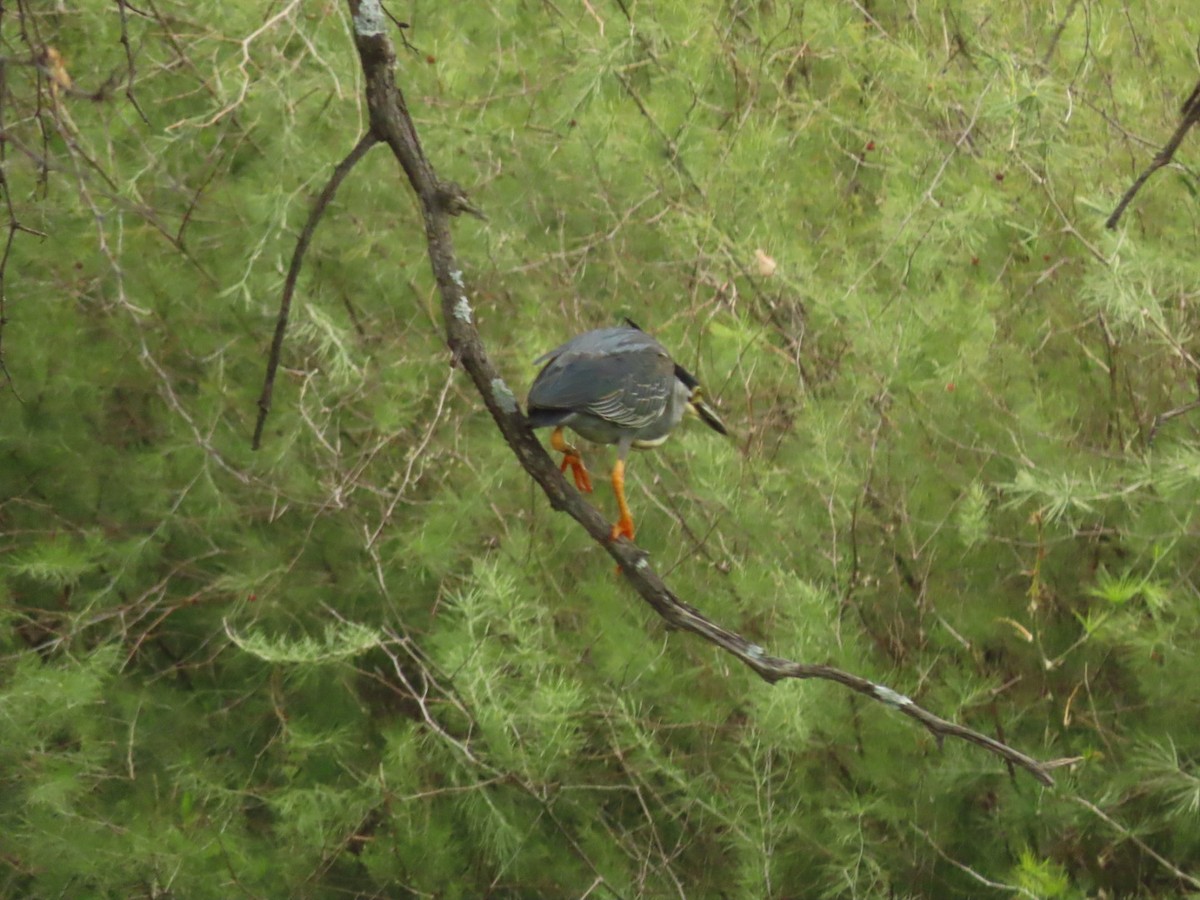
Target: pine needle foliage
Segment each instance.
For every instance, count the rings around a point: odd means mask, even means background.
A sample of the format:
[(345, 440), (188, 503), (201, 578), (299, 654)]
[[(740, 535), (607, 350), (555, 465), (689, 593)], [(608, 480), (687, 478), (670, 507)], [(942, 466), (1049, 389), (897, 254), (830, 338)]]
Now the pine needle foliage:
[[(287, 265), (316, 193), (364, 130), (365, 109), (345, 4), (66, 3), (0, 11), (0, 190), (8, 211), (0, 331), (0, 892), (15, 897), (722, 897), (726, 898), (1175, 897), (1200, 891), (1200, 582), (1200, 416), (1186, 412), (1200, 378), (1195, 135), (1140, 193), (1115, 233), (1102, 225), (1118, 198), (1168, 137), (1196, 80), (1194, 10), (1184, 3), (742, 3), (418, 4), (402, 11), (399, 75), (429, 157), (488, 213), (454, 232), (478, 326), (511, 386), (528, 386), (533, 358), (573, 334), (630, 315), (703, 377), (736, 434), (730, 443), (690, 427), (629, 465), (639, 538), (683, 598), (778, 654), (856, 671), (1041, 758), (1078, 757), (1046, 791), (973, 746), (937, 743), (907, 720), (822, 682), (764, 685), (706, 644), (668, 630), (614, 578), (607, 556), (536, 494), (444, 347), (418, 210), (391, 158), (369, 153), (340, 190), (306, 256), (263, 450), (248, 448), (268, 345)], [(609, 450), (587, 448), (606, 512)]]

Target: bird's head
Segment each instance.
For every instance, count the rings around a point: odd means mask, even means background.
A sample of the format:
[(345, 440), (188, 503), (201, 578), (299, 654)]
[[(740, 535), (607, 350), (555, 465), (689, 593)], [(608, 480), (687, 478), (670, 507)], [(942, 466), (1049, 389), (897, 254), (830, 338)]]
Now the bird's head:
[(729, 434), (726, 426), (714, 409), (705, 402), (702, 389), (697, 379), (681, 366), (676, 363), (675, 367), (675, 378), (689, 390), (686, 412), (696, 416), (712, 429), (723, 435)]

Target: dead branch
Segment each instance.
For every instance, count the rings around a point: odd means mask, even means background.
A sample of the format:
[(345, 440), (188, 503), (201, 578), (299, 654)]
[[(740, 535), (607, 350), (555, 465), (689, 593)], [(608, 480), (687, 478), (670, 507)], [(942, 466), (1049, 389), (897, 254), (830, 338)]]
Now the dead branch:
[(259, 410), (252, 442), (252, 450), (260, 449), (262, 433), (271, 407), (274, 384), (296, 284), (303, 259), (319, 221), (345, 178), (354, 166), (379, 139), (368, 131), (335, 169), (314, 205), (298, 239), (285, 281), (274, 335), (269, 355), (263, 390), (258, 403)]
[[(670, 590), (649, 562), (646, 553), (627, 540), (610, 540), (610, 523), (567, 482), (531, 430), (515, 396), (489, 358), (478, 333), (449, 228), (451, 218), (465, 212), (478, 214), (458, 185), (440, 179), (424, 153), (394, 73), (396, 58), (394, 48), (384, 31), (386, 20), (379, 0), (348, 0), (354, 26), (356, 46), (365, 78), (371, 131), (359, 142), (386, 142), (400, 163), (420, 203), (432, 270), (439, 290), (448, 346), (471, 378), (503, 436), (525, 470), (544, 491), (553, 509), (570, 514), (616, 561), (631, 587), (671, 626), (694, 633), (737, 658), (769, 684), (788, 678), (831, 680), (898, 711), (922, 724), (940, 743), (947, 735), (971, 742), (1030, 772), (1043, 785), (1054, 785), (1050, 771), (1073, 760), (1041, 762), (986, 735), (938, 717), (888, 687), (826, 665), (800, 663), (767, 654), (762, 647), (713, 622)], [(312, 238), (308, 227), (300, 241)]]
[(1199, 82), (1181, 108), (1181, 122), (1170, 139), (1157, 154), (1149, 165), (1130, 186), (1105, 224), (1108, 229), (1115, 229), (1126, 208), (1143, 185), (1154, 172), (1170, 163), (1187, 133), (1200, 119), (1200, 84)]

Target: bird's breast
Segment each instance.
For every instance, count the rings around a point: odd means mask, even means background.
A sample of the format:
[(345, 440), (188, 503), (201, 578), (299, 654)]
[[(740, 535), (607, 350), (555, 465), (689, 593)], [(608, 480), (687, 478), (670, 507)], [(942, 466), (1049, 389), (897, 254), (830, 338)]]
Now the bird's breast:
[(634, 440), (631, 445), (634, 449), (643, 450), (656, 448), (666, 442), (670, 435), (669, 432), (655, 438), (646, 440)]

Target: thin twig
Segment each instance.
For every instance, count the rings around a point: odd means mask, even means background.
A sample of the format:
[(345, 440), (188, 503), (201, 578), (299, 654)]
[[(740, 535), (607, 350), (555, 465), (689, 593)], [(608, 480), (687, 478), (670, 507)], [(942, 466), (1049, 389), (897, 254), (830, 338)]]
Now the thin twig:
[(1097, 806), (1082, 797), (1075, 796), (1068, 799), (1087, 809), (1155, 860), (1180, 880), (1190, 885), (1194, 889), (1200, 889), (1200, 879), (1183, 871), (1155, 851), (1132, 831), (1113, 819)]
[(1052, 35), (1047, 48), (1041, 61), (1042, 67), (1047, 67), (1057, 48), (1058, 44), (1065, 29), (1079, 4), (1080, 0), (1072, 0), (1068, 8), (1056, 27)]
[[(5, 359), (3, 340), (7, 317), (8, 266), (17, 233), (22, 232), (38, 237), (46, 237), (44, 233), (21, 224), (17, 217), (12, 198), (12, 189), (7, 177), (7, 148), (10, 140), (0, 141), (0, 188), (7, 216), (7, 233), (0, 259), (0, 375), (19, 403), (24, 401), (13, 380)], [(7, 92), (7, 63), (0, 59), (0, 135), (7, 131), (4, 98)], [(4, 10), (0, 10), (1, 18)]]
[(1181, 108), (1181, 122), (1168, 142), (1158, 153), (1147, 168), (1141, 173), (1125, 193), (1105, 224), (1108, 229), (1115, 229), (1126, 208), (1143, 185), (1154, 172), (1170, 163), (1189, 130), (1200, 120), (1200, 83), (1199, 82)]
[(1152, 446), (1159, 430), (1163, 424), (1177, 417), (1188, 413), (1200, 407), (1200, 400), (1195, 400), (1181, 406), (1156, 415), (1148, 432), (1146, 440), (1147, 447)]
[(933, 839), (928, 832), (914, 825), (914, 830), (925, 839), (938, 855), (952, 865), (965, 873), (980, 884), (986, 887), (1011, 894), (1020, 894), (1033, 900), (1038, 900), (1039, 895), (1022, 886), (998, 882), (988, 878), (961, 862), (948, 855)]
[[(8, 213), (8, 233), (0, 263), (0, 376), (20, 400), (5, 362), (3, 343), (4, 330), (7, 323), (6, 312), (6, 270), (18, 224), (13, 209), (10, 189), (6, 178), (7, 158), (7, 142), (0, 142), (0, 190), (3, 194)], [(0, 59), (0, 133), (7, 130), (4, 112), (5, 108), (4, 99), (7, 89), (7, 67), (4, 61)], [(1, 18), (4, 10), (0, 10)]]
[(342, 182), (356, 164), (379, 140), (371, 133), (364, 134), (350, 152), (335, 169), (318, 198), (298, 239), (286, 278), (274, 335), (270, 351), (263, 390), (258, 403), (259, 410), (251, 447), (257, 451), (261, 445), (261, 439), (267, 416), (270, 410), (274, 384), (296, 284), (304, 256), (323, 213), (333, 199)]
[(125, 95), (133, 107), (146, 125), (150, 126), (150, 121), (135, 97), (133, 90), (136, 74), (135, 59), (129, 39), (128, 33), (127, 10), (131, 8), (125, 0), (117, 0), (120, 17), (120, 42), (124, 47), (127, 63)]

